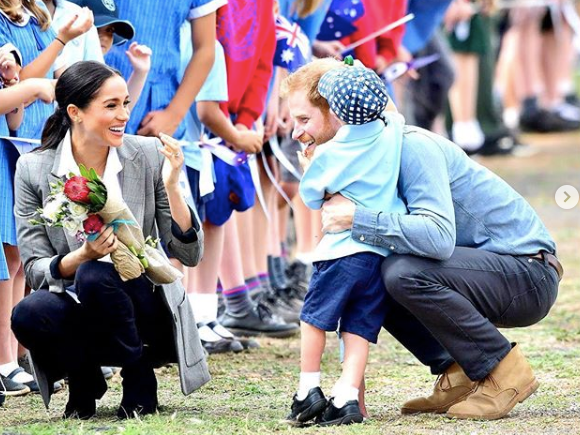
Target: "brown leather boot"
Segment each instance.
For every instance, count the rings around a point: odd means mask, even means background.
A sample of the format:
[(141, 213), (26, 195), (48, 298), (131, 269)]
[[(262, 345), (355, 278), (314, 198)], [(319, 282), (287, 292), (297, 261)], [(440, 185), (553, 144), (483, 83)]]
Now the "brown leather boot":
[(436, 383), (432, 394), (428, 397), (423, 397), (411, 400), (404, 403), (401, 409), (401, 414), (430, 413), (445, 413), (453, 405), (467, 399), (469, 395), (473, 393), (477, 387), (477, 383), (470, 380), (461, 368), (457, 363), (453, 363), (439, 378)]
[(536, 379), (529, 364), (523, 355), (519, 346), (515, 345), (510, 352), (479, 384), (477, 390), (464, 401), (453, 406), (447, 411), (447, 416), (462, 419), (471, 419), (492, 420), (501, 418), (508, 414), (517, 403), (521, 403), (537, 390), (539, 383)]

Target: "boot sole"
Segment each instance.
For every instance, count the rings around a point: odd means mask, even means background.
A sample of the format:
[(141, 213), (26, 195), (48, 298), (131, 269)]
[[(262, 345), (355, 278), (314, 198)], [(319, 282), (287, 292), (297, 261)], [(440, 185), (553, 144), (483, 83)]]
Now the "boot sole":
[(226, 328), (235, 335), (250, 337), (262, 336), (274, 338), (286, 338), (291, 337), (297, 334), (301, 330), (298, 328), (290, 330), (280, 331), (262, 331), (242, 329), (228, 327)]
[(355, 423), (363, 423), (364, 417), (360, 414), (351, 414), (334, 420), (322, 422), (319, 422), (318, 425), (321, 426), (347, 425)]
[(411, 408), (401, 408), (401, 415), (411, 415), (425, 413), (439, 414), (443, 414), (447, 412), (450, 407), (456, 404), (466, 400), (476, 389), (472, 389), (472, 390), (459, 397), (455, 400), (447, 405), (443, 407), (420, 410)]
[(513, 398), (503, 410), (497, 413), (485, 415), (469, 414), (454, 414), (447, 413), (448, 417), (459, 419), (489, 420), (494, 420), (499, 419), (504, 417), (514, 408), (517, 403), (522, 403), (528, 398), (537, 390), (539, 386), (539, 382), (535, 378), (530, 385), (524, 390)]

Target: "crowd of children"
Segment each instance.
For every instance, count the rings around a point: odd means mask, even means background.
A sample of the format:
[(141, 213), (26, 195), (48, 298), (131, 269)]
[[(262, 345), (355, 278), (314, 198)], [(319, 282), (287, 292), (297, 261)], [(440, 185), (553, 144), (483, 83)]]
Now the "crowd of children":
[[(159, 14), (159, 2), (151, 0), (0, 0), (0, 323), (0, 395), (20, 395), (39, 390), (9, 325), (11, 310), (28, 292), (20, 262), (14, 217), (14, 172), (19, 153), (8, 138), (40, 139), (44, 123), (54, 110), (54, 80), (74, 62), (92, 60), (105, 63), (119, 70), (129, 85), (131, 116), (125, 133), (150, 136), (166, 133), (180, 140), (185, 158), (184, 193), (197, 209), (205, 235), (205, 256), (197, 268), (185, 268), (172, 259), (184, 272), (183, 284), (196, 319), (201, 341), (208, 353), (237, 352), (260, 345), (252, 336), (287, 337), (302, 333), (301, 377), (289, 420), (302, 423), (326, 409), (319, 422), (331, 424), (362, 421), (357, 400), (368, 353), (368, 342), (375, 342), (382, 323), (380, 265), (387, 251), (353, 241), (348, 233), (321, 236), (319, 209), (327, 193), (340, 193), (377, 211), (387, 206), (404, 213), (405, 206), (396, 193), (400, 146), (381, 148), (378, 144), (388, 140), (389, 129), (401, 128), (402, 116), (384, 109), (393, 98), (408, 121), (448, 135), (469, 154), (511, 154), (525, 147), (518, 142), (519, 129), (531, 131), (566, 131), (580, 128), (580, 105), (571, 85), (574, 62), (573, 34), (578, 28), (573, 2), (564, 1), (553, 7), (508, 7), (495, 11), (489, 1), (445, 0), (426, 2), (411, 0), (382, 1), (280, 0), (166, 0)], [(277, 14), (299, 24), (310, 55), (341, 59), (349, 51), (360, 61), (353, 66), (340, 63), (320, 81), (319, 90), (342, 125), (333, 142), (303, 151), (310, 162), (303, 174), (296, 157), (311, 121), (289, 111), (280, 84), (295, 69), (289, 66), (290, 51), (278, 59), (277, 45), (282, 41), (297, 50), (298, 28), (284, 29), (275, 20)], [(328, 404), (320, 389), (320, 367), (326, 332), (339, 328), (345, 343), (344, 370)], [(334, 39), (320, 36), (330, 17), (341, 17), (339, 4), (358, 17), (348, 24), (355, 30), (345, 37), (335, 28)], [(375, 35), (352, 51), (348, 47), (409, 13), (416, 18), (392, 31)], [(390, 66), (402, 62), (409, 68), (394, 84), (384, 80)], [(437, 53), (439, 59), (416, 72), (410, 60)], [(333, 408), (354, 407), (349, 419), (333, 419)], [(213, 138), (221, 139), (220, 148), (231, 153), (210, 153)], [(500, 95), (507, 110), (500, 114), (492, 95)], [(495, 34), (491, 18), (498, 16), (502, 25)], [(511, 52), (523, 57), (521, 62), (509, 62)], [(532, 54), (543, 49), (553, 60)], [(343, 154), (331, 152), (337, 141)], [(447, 99), (449, 103), (447, 127), (444, 121)], [(328, 305), (330, 291), (337, 306)], [(287, 80), (308, 80), (299, 74)], [(351, 83), (366, 83), (359, 90)], [(236, 155), (235, 163), (223, 156)], [(499, 86), (492, 91), (493, 76)], [(501, 35), (501, 45), (492, 42)]]

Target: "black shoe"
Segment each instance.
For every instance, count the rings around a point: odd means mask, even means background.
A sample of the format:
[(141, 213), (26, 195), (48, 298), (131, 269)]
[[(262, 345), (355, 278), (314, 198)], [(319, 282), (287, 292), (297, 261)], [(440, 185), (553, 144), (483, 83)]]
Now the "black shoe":
[(572, 131), (580, 128), (580, 121), (566, 120), (557, 113), (540, 108), (533, 109), (528, 109), (523, 111), (520, 117), (520, 126), (522, 131), (543, 133), (562, 132)]
[(311, 266), (304, 263), (299, 260), (296, 260), (287, 267), (286, 274), (290, 283), (290, 287), (302, 292), (302, 300), (308, 288), (309, 284), (312, 268)]
[(299, 332), (299, 326), (295, 324), (288, 324), (280, 319), (273, 318), (271, 311), (261, 303), (257, 303), (252, 309), (245, 313), (232, 313), (226, 310), (219, 320), (222, 325), (236, 335), (247, 336), (255, 336), (262, 335), (270, 337), (281, 338), (289, 337)]
[(343, 407), (339, 408), (334, 406), (334, 398), (331, 398), (326, 409), (322, 415), (317, 419), (316, 423), (321, 426), (344, 425), (354, 423), (362, 423), (364, 418), (361, 412), (360, 412), (358, 400), (352, 400), (347, 402)]
[(155, 413), (158, 407), (157, 392), (157, 382), (153, 368), (146, 356), (142, 356), (136, 363), (128, 365), (122, 368), (121, 372), (123, 388), (123, 395), (121, 403), (117, 413), (117, 417), (122, 420)]
[(302, 401), (297, 399), (296, 393), (293, 398), (293, 402), (291, 406), (291, 413), (286, 417), (286, 421), (290, 424), (302, 424), (320, 416), (326, 408), (328, 403), (320, 387), (316, 387), (309, 390), (307, 397)]
[(87, 420), (91, 418), (96, 415), (96, 400), (87, 398), (87, 400), (75, 401), (69, 399), (66, 405), (65, 410), (62, 416), (63, 419), (72, 419)]
[(260, 294), (256, 300), (256, 302), (264, 304), (270, 311), (287, 323), (300, 323), (300, 312), (301, 308), (291, 305), (290, 289), (266, 289)]
[(107, 384), (99, 367), (95, 366), (76, 372), (69, 372), (68, 380), (69, 388), (69, 399), (66, 405), (62, 418), (65, 419), (77, 419), (86, 420), (92, 418), (96, 413), (96, 399), (100, 399), (105, 393), (107, 388)]

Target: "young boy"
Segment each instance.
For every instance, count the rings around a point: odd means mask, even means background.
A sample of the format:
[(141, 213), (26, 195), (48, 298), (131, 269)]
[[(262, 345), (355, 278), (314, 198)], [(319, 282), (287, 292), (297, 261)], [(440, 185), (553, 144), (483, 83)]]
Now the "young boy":
[[(102, 53), (102, 57), (106, 55), (114, 45), (120, 45), (133, 38), (135, 34), (135, 28), (129, 21), (120, 19), (117, 7), (113, 0), (106, 2), (99, 0), (73, 0), (73, 2), (82, 7), (87, 7), (94, 13), (94, 24), (97, 30), (99, 40)], [(149, 47), (132, 42), (125, 53), (129, 60), (133, 71), (127, 82), (130, 99), (129, 109), (132, 109), (138, 101), (143, 89), (151, 66), (151, 59), (152, 52)]]
[[(334, 234), (325, 234), (316, 249), (313, 273), (301, 316), (301, 365), (300, 384), (287, 419), (290, 423), (303, 423), (316, 417), (319, 425), (335, 425), (362, 422), (363, 416), (359, 408), (358, 395), (367, 362), (369, 341), (375, 343), (384, 318), (384, 303), (385, 291), (380, 275), (382, 259), (389, 253), (386, 249), (362, 243), (352, 238), (349, 230)], [(389, 101), (385, 85), (373, 71), (362, 66), (353, 66), (351, 62), (329, 71), (322, 76), (318, 85), (318, 93), (326, 99), (333, 115), (333, 120), (341, 125), (335, 137), (329, 142), (319, 146), (309, 132), (316, 134), (312, 127), (316, 121), (305, 112), (295, 111), (291, 114), (295, 121), (293, 136), (307, 146), (302, 156), (310, 162), (300, 183), (300, 196), (309, 208), (320, 209), (327, 195), (340, 194), (370, 209), (406, 213), (405, 205), (397, 193), (397, 182), (400, 168), (402, 117), (396, 113), (383, 113)], [(320, 364), (325, 345), (325, 331), (334, 331), (338, 328), (344, 341), (345, 351), (342, 374), (332, 390), (328, 403), (320, 387)], [(314, 67), (306, 64), (304, 72)]]

